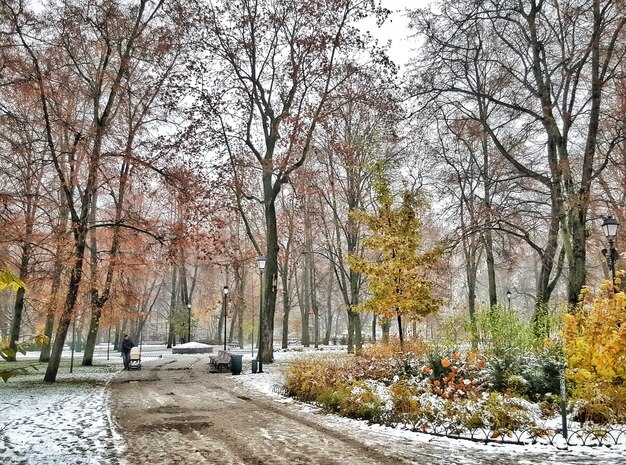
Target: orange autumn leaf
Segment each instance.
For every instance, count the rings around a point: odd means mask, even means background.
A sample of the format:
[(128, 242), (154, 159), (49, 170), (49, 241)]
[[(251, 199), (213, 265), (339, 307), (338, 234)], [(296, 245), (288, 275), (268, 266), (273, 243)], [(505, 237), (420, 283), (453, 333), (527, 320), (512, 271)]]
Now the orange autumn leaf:
[(476, 359), (476, 354), (474, 353), (470, 353), (468, 357), (468, 361), (471, 363), (474, 363)]
[(451, 356), (452, 359), (456, 361), (459, 360), (459, 355), (457, 353), (453, 353)]
[(451, 361), (447, 358), (444, 358), (441, 363), (444, 368), (446, 368), (450, 366), (451, 365)]
[(477, 365), (479, 368), (483, 368), (485, 364), (484, 360), (480, 359), (482, 360), (478, 360)]

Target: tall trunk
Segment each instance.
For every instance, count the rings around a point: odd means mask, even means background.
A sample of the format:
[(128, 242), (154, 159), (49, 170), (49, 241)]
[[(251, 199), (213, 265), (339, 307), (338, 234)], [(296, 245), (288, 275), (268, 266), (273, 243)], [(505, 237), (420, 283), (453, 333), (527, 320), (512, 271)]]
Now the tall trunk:
[(168, 333), (167, 348), (171, 348), (176, 345), (175, 328), (174, 322), (176, 305), (177, 305), (177, 274), (178, 276), (177, 266), (173, 263), (171, 271), (171, 294), (169, 310), (168, 325)]
[(473, 350), (477, 350), (478, 346), (478, 331), (476, 319), (476, 293), (480, 251), (478, 245), (480, 241), (476, 240), (476, 236), (470, 234), (465, 222), (465, 205), (461, 204), (461, 211), (462, 237), (463, 254), (464, 254), (466, 280), (468, 289), (468, 309), (470, 321), (471, 345)]
[(245, 309), (244, 300), (246, 279), (245, 274), (245, 267), (239, 266), (235, 269), (235, 281), (236, 279), (235, 287), (238, 297), (236, 303), (237, 327), (237, 340), (239, 344), (239, 347), (243, 349), (244, 345), (244, 311)]
[(182, 319), (180, 339), (181, 343), (185, 343), (189, 342), (190, 329), (190, 319), (188, 313), (189, 311), (188, 306), (190, 302), (189, 300), (188, 283), (186, 265), (186, 258), (183, 252), (182, 257), (182, 262), (178, 268), (179, 272), (180, 308), (184, 309), (185, 314), (181, 315)]
[[(278, 267), (278, 255), (279, 249), (276, 210), (275, 203), (276, 197), (280, 191), (280, 184), (274, 185), (274, 176), (271, 164), (271, 156), (264, 164), (262, 176), (264, 197), (266, 230), (266, 264), (264, 272), (263, 292), (264, 298), (260, 321), (259, 336), (259, 360), (264, 363), (273, 363), (274, 359), (273, 346), (273, 337), (275, 310), (277, 293)], [(273, 148), (269, 148), (268, 152), (273, 155)]]
[(372, 342), (376, 342), (377, 336), (376, 338), (377, 333), (376, 329), (377, 323), (377, 316), (374, 312), (372, 315), (372, 333), (371, 338), (372, 336)]
[[(486, 225), (491, 226), (492, 220), (491, 195), (492, 197), (492, 182), (490, 168), (491, 164), (489, 155), (488, 134), (483, 131), (480, 135), (482, 159), (482, 165), (480, 170), (482, 175), (483, 191), (483, 200), (482, 200)], [(489, 303), (490, 309), (498, 304), (495, 265), (495, 259), (493, 249), (493, 238), (491, 229), (487, 228), (481, 236), (485, 251), (488, 282)], [(487, 102), (483, 99), (479, 97), (479, 113), (482, 124), (486, 124), (488, 111)]]
[(282, 332), (282, 337), (281, 346), (284, 350), (288, 348), (289, 331), (289, 320), (291, 303), (290, 298), (290, 281), (288, 275), (290, 271), (288, 267), (288, 260), (285, 260), (285, 264), (282, 271), (281, 275), (282, 291), (283, 309)]
[(483, 240), (485, 252), (488, 282), (489, 302), (490, 308), (498, 304), (496, 279), (495, 264), (495, 259), (493, 249), (493, 241), (491, 232), (488, 228), (483, 235)]
[(381, 328), (382, 332), (382, 337), (383, 343), (387, 344), (389, 343), (390, 327), (390, 323), (389, 319), (385, 318), (381, 318), (380, 321)]
[[(559, 228), (562, 224), (559, 218), (559, 213), (560, 207), (554, 198), (552, 204), (552, 213), (550, 221), (546, 244), (540, 257), (541, 257), (541, 263), (535, 301), (535, 306), (533, 318), (535, 334), (539, 337), (543, 337), (547, 336), (544, 329), (547, 313), (547, 306), (553, 290), (561, 272), (562, 264), (557, 267), (556, 273), (554, 273), (554, 259), (556, 255), (558, 247), (558, 236)], [(559, 263), (563, 264), (560, 259)]]
[(56, 250), (52, 275), (51, 291), (49, 300), (47, 305), (46, 320), (44, 331), (44, 335), (48, 337), (50, 343), (42, 346), (39, 359), (40, 362), (48, 362), (50, 357), (50, 349), (53, 342), (52, 338), (54, 323), (58, 306), (59, 292), (61, 284), (61, 280), (64, 267), (62, 259), (64, 250), (63, 243), (63, 239), (67, 231), (67, 224), (69, 216), (66, 199), (64, 194), (61, 190), (60, 195), (59, 221), (54, 231), (54, 235), (56, 243)]
[(325, 328), (325, 332), (324, 337), (322, 343), (325, 345), (329, 345), (331, 336), (333, 317), (332, 303), (332, 299), (334, 279), (333, 279), (332, 274), (329, 278), (329, 283), (327, 287), (326, 309)]
[[(10, 330), (10, 347), (13, 351), (13, 355), (7, 355), (7, 361), (15, 361), (16, 359), (15, 354), (17, 350), (17, 343), (20, 337), (20, 331), (22, 323), (22, 317), (24, 306), (24, 297), (26, 292), (24, 288), (20, 288), (17, 292), (14, 304), (13, 315)], [(19, 278), (24, 282), (26, 282), (29, 275), (29, 267), (31, 252), (31, 247), (27, 240), (21, 245), (21, 261), (19, 273)]]
[(75, 312), (75, 306), (83, 273), (84, 254), (87, 243), (86, 235), (87, 231), (86, 214), (83, 220), (78, 222), (73, 225), (75, 229), (74, 236), (75, 249), (74, 252), (74, 263), (71, 269), (68, 290), (56, 334), (50, 358), (44, 378), (44, 382), (55, 382), (59, 367), (62, 353), (69, 327)]
[(93, 361), (93, 356), (97, 339), (100, 318), (102, 311), (102, 307), (99, 303), (98, 282), (98, 260), (96, 224), (98, 192), (96, 191), (92, 197), (92, 201), (90, 217), (90, 222), (91, 228), (89, 233), (90, 237), (90, 304), (91, 315), (88, 334), (82, 362), (82, 366), (91, 366)]
[(308, 300), (306, 297), (307, 293), (308, 273), (308, 269), (305, 264), (302, 281), (304, 281), (304, 285), (300, 285), (298, 281), (298, 301), (301, 317), (301, 344), (306, 347), (310, 347), (309, 326), (309, 317)]
[(132, 129), (127, 140), (119, 176), (119, 185), (115, 209), (115, 222), (105, 281), (102, 287), (102, 292), (98, 292), (98, 264), (96, 224), (97, 210), (97, 191), (93, 194), (90, 221), (92, 226), (91, 235), (91, 298), (90, 302), (91, 310), (90, 326), (85, 346), (85, 350), (82, 362), (82, 366), (91, 366), (93, 362), (93, 354), (95, 349), (101, 316), (104, 306), (109, 298), (113, 282), (113, 278), (118, 264), (117, 259), (120, 247), (121, 233), (121, 223), (123, 219), (123, 211), (125, 196), (129, 181), (132, 156), (132, 149), (136, 129)]
[(309, 253), (307, 256), (311, 257), (309, 261), (310, 270), (309, 274), (311, 282), (310, 287), (310, 301), (309, 299), (310, 307), (310, 312), (309, 314), (313, 316), (314, 324), (313, 332), (314, 342), (314, 347), (318, 349), (319, 343), (319, 329), (320, 325), (319, 316), (319, 307), (317, 302), (316, 291), (317, 286), (316, 283), (316, 274), (313, 257), (312, 259), (313, 254)]

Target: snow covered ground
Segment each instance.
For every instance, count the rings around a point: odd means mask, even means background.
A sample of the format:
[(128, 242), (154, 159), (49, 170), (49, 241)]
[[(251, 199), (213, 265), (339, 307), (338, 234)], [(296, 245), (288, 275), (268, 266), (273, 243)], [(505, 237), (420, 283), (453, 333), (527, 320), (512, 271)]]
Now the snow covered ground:
[[(539, 465), (572, 463), (614, 465), (626, 465), (626, 445), (622, 439), (620, 446), (606, 447), (568, 446), (564, 443), (559, 447), (537, 444), (528, 446), (496, 443), (487, 444), (461, 439), (455, 439), (418, 433), (408, 430), (401, 426), (393, 428), (374, 424), (370, 425), (367, 421), (356, 420), (328, 414), (325, 419), (331, 428), (374, 431), (389, 438), (389, 441), (412, 441), (418, 448), (420, 443), (433, 443), (446, 444), (450, 449), (459, 450), (471, 449), (484, 451), (486, 463), (494, 463), (494, 455), (500, 455), (504, 452), (519, 459), (519, 464), (528, 464)], [(274, 397), (281, 402), (296, 402), (289, 398), (285, 398), (280, 394), (283, 378), (280, 370), (296, 359), (317, 356), (329, 356), (329, 350), (339, 350), (345, 353), (345, 349), (331, 346), (322, 351), (275, 351), (276, 363), (263, 370), (268, 373), (258, 374), (245, 373), (235, 379), (247, 387)], [(312, 410), (319, 410), (313, 406), (301, 404), (301, 409)], [(545, 461), (538, 462), (536, 458), (538, 453), (546, 457)]]
[[(43, 465), (52, 464), (125, 464), (123, 440), (116, 432), (110, 417), (105, 388), (107, 383), (122, 367), (119, 354), (111, 352), (110, 359), (106, 360), (106, 345), (99, 347), (95, 359), (96, 367), (80, 367), (80, 357), (75, 360), (73, 374), (69, 373), (69, 362), (63, 361), (56, 383), (50, 385), (43, 383), (43, 371), (11, 379), (5, 384), (0, 382), (0, 465), (33, 464)], [(493, 463), (494, 455), (506, 452), (519, 458), (519, 464), (540, 462), (525, 460), (524, 455), (534, 456), (539, 451), (549, 458), (541, 464), (573, 463), (626, 464), (626, 446), (619, 446), (611, 448), (570, 447), (563, 451), (551, 446), (522, 446), (495, 444), (488, 445), (415, 433), (400, 427), (389, 428), (327, 414), (325, 419), (333, 428), (374, 431), (390, 440), (411, 441), (417, 447), (422, 443), (443, 443), (456, 450), (477, 449), (484, 451), (486, 462)], [(280, 402), (294, 402), (280, 396), (281, 370), (295, 358), (326, 355), (335, 350), (345, 352), (345, 348), (331, 346), (322, 351), (295, 350), (275, 352), (276, 363), (264, 366), (264, 373), (251, 374), (250, 369), (250, 350), (238, 352), (244, 355), (244, 374), (233, 378), (247, 387), (264, 393)], [(161, 346), (144, 346), (142, 357), (143, 362), (172, 352)], [(314, 407), (302, 404), (300, 408), (311, 411)], [(27, 358), (36, 360), (37, 354), (27, 354)]]

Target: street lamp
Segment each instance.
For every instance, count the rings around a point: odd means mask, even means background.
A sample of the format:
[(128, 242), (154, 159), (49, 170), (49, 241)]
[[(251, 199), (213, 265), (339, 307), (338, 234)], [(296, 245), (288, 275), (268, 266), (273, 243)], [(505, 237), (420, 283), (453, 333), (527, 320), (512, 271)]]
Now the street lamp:
[(229, 290), (227, 285), (225, 285), (223, 289), (223, 302), (224, 324), (224, 337), (223, 341), (224, 351), (226, 351), (226, 344), (227, 330), (226, 326), (227, 318), (227, 297)]
[[(257, 260), (260, 276), (260, 290), (259, 317), (260, 321), (259, 328), (259, 343), (257, 352), (257, 356), (258, 372), (263, 374), (262, 365), (262, 361), (260, 356), (261, 348), (261, 331), (262, 325), (261, 325), (263, 309), (263, 274), (266, 263), (266, 256), (258, 256)], [(253, 328), (253, 341), (254, 339), (254, 326)], [(254, 324), (254, 315), (253, 317), (253, 326)], [(254, 344), (254, 341), (251, 342)]]
[(191, 342), (191, 310), (192, 306), (191, 303), (189, 303), (187, 304), (188, 312), (188, 325), (187, 342)]
[(511, 300), (512, 294), (510, 290), (507, 290), (506, 296), (508, 301), (508, 308), (510, 311), (511, 305)]
[(615, 286), (615, 263), (619, 257), (619, 254), (615, 247), (615, 240), (619, 223), (616, 219), (610, 215), (602, 222), (602, 229), (609, 243), (609, 250), (605, 249), (602, 249), (602, 253), (605, 257), (610, 268), (612, 277), (612, 285)]

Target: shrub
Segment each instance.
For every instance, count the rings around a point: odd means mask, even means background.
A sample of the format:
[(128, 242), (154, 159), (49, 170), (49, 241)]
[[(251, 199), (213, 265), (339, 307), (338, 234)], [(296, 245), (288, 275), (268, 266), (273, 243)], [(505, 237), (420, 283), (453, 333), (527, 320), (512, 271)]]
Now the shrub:
[(507, 309), (501, 306), (497, 306), (477, 312), (476, 317), (476, 328), (480, 345), (486, 351), (498, 354), (515, 349), (524, 352), (530, 351), (536, 344), (536, 339), (531, 321), (522, 318), (518, 312)]
[(348, 384), (342, 384), (335, 387), (335, 389), (329, 389), (320, 394), (317, 400), (318, 404), (334, 411), (338, 411), (344, 416), (368, 420), (373, 420), (380, 416), (383, 408), (384, 404), (375, 391), (376, 389), (374, 385), (363, 381), (358, 381)]
[(484, 408), (486, 412), (489, 423), (494, 433), (494, 438), (503, 435), (508, 436), (513, 431), (530, 428), (536, 425), (538, 418), (537, 412), (533, 411), (533, 407), (528, 401), (515, 397), (504, 396), (498, 393), (491, 393), (487, 399)]
[(346, 378), (346, 371), (343, 367), (344, 364), (336, 360), (318, 358), (316, 359), (305, 359), (294, 362), (285, 372), (284, 389), (288, 395), (303, 401), (315, 401), (320, 395), (344, 382)]
[(388, 391), (390, 398), (393, 412), (399, 414), (407, 414), (419, 410), (419, 404), (418, 397), (430, 391), (424, 387), (424, 386), (406, 379), (402, 379), (390, 386)]
[(575, 392), (576, 396), (575, 405), (574, 420), (581, 423), (590, 422), (599, 424), (620, 423), (626, 422), (626, 386), (618, 386), (596, 385), (588, 383), (583, 386), (578, 387)]
[(428, 353), (428, 364), (422, 368), (423, 375), (428, 376), (432, 383), (432, 389), (434, 393), (441, 396), (446, 399), (459, 398), (475, 395), (481, 388), (482, 383), (481, 372), (485, 362), (473, 352), (464, 359), (457, 353), (445, 355), (435, 352)]
[(502, 349), (496, 354), (492, 355), (489, 360), (487, 371), (488, 375), (488, 386), (491, 391), (504, 392), (508, 392), (512, 391), (511, 380), (515, 384), (515, 376), (521, 374), (521, 357), (519, 351), (515, 348)]
[(366, 347), (359, 356), (354, 359), (353, 365), (351, 371), (353, 378), (358, 380), (373, 379), (389, 384), (393, 382), (397, 377), (403, 378), (413, 376), (418, 373), (422, 365), (419, 359), (425, 352), (426, 348), (425, 344), (420, 341), (410, 341), (406, 342), (401, 346), (398, 339), (391, 339), (388, 344), (379, 343)]
[(575, 315), (565, 314), (564, 319), (564, 336), (565, 349), (568, 359), (568, 377), (576, 383), (584, 383), (588, 381), (594, 383), (621, 384), (626, 383), (626, 296), (625, 292), (612, 292), (610, 282), (606, 282), (598, 294), (594, 296), (589, 289), (583, 289), (582, 294), (583, 298), (578, 311)]
[(560, 381), (564, 366), (561, 356), (553, 351), (544, 350), (539, 355), (530, 357), (527, 362), (522, 368), (522, 376), (526, 382), (526, 396), (533, 401), (539, 401), (549, 394), (559, 395), (560, 391)]
[[(568, 314), (564, 316), (564, 325), (563, 338), (568, 367), (567, 378), (573, 385), (572, 393), (577, 405), (576, 420), (581, 421), (592, 421), (598, 423), (605, 423), (615, 421), (623, 421), (626, 417), (626, 294), (622, 291), (617, 293), (610, 281), (606, 281), (596, 294), (586, 287), (581, 292), (581, 301), (576, 314)], [(620, 278), (616, 278), (617, 286), (621, 283)], [(623, 276), (623, 270), (618, 275)]]

